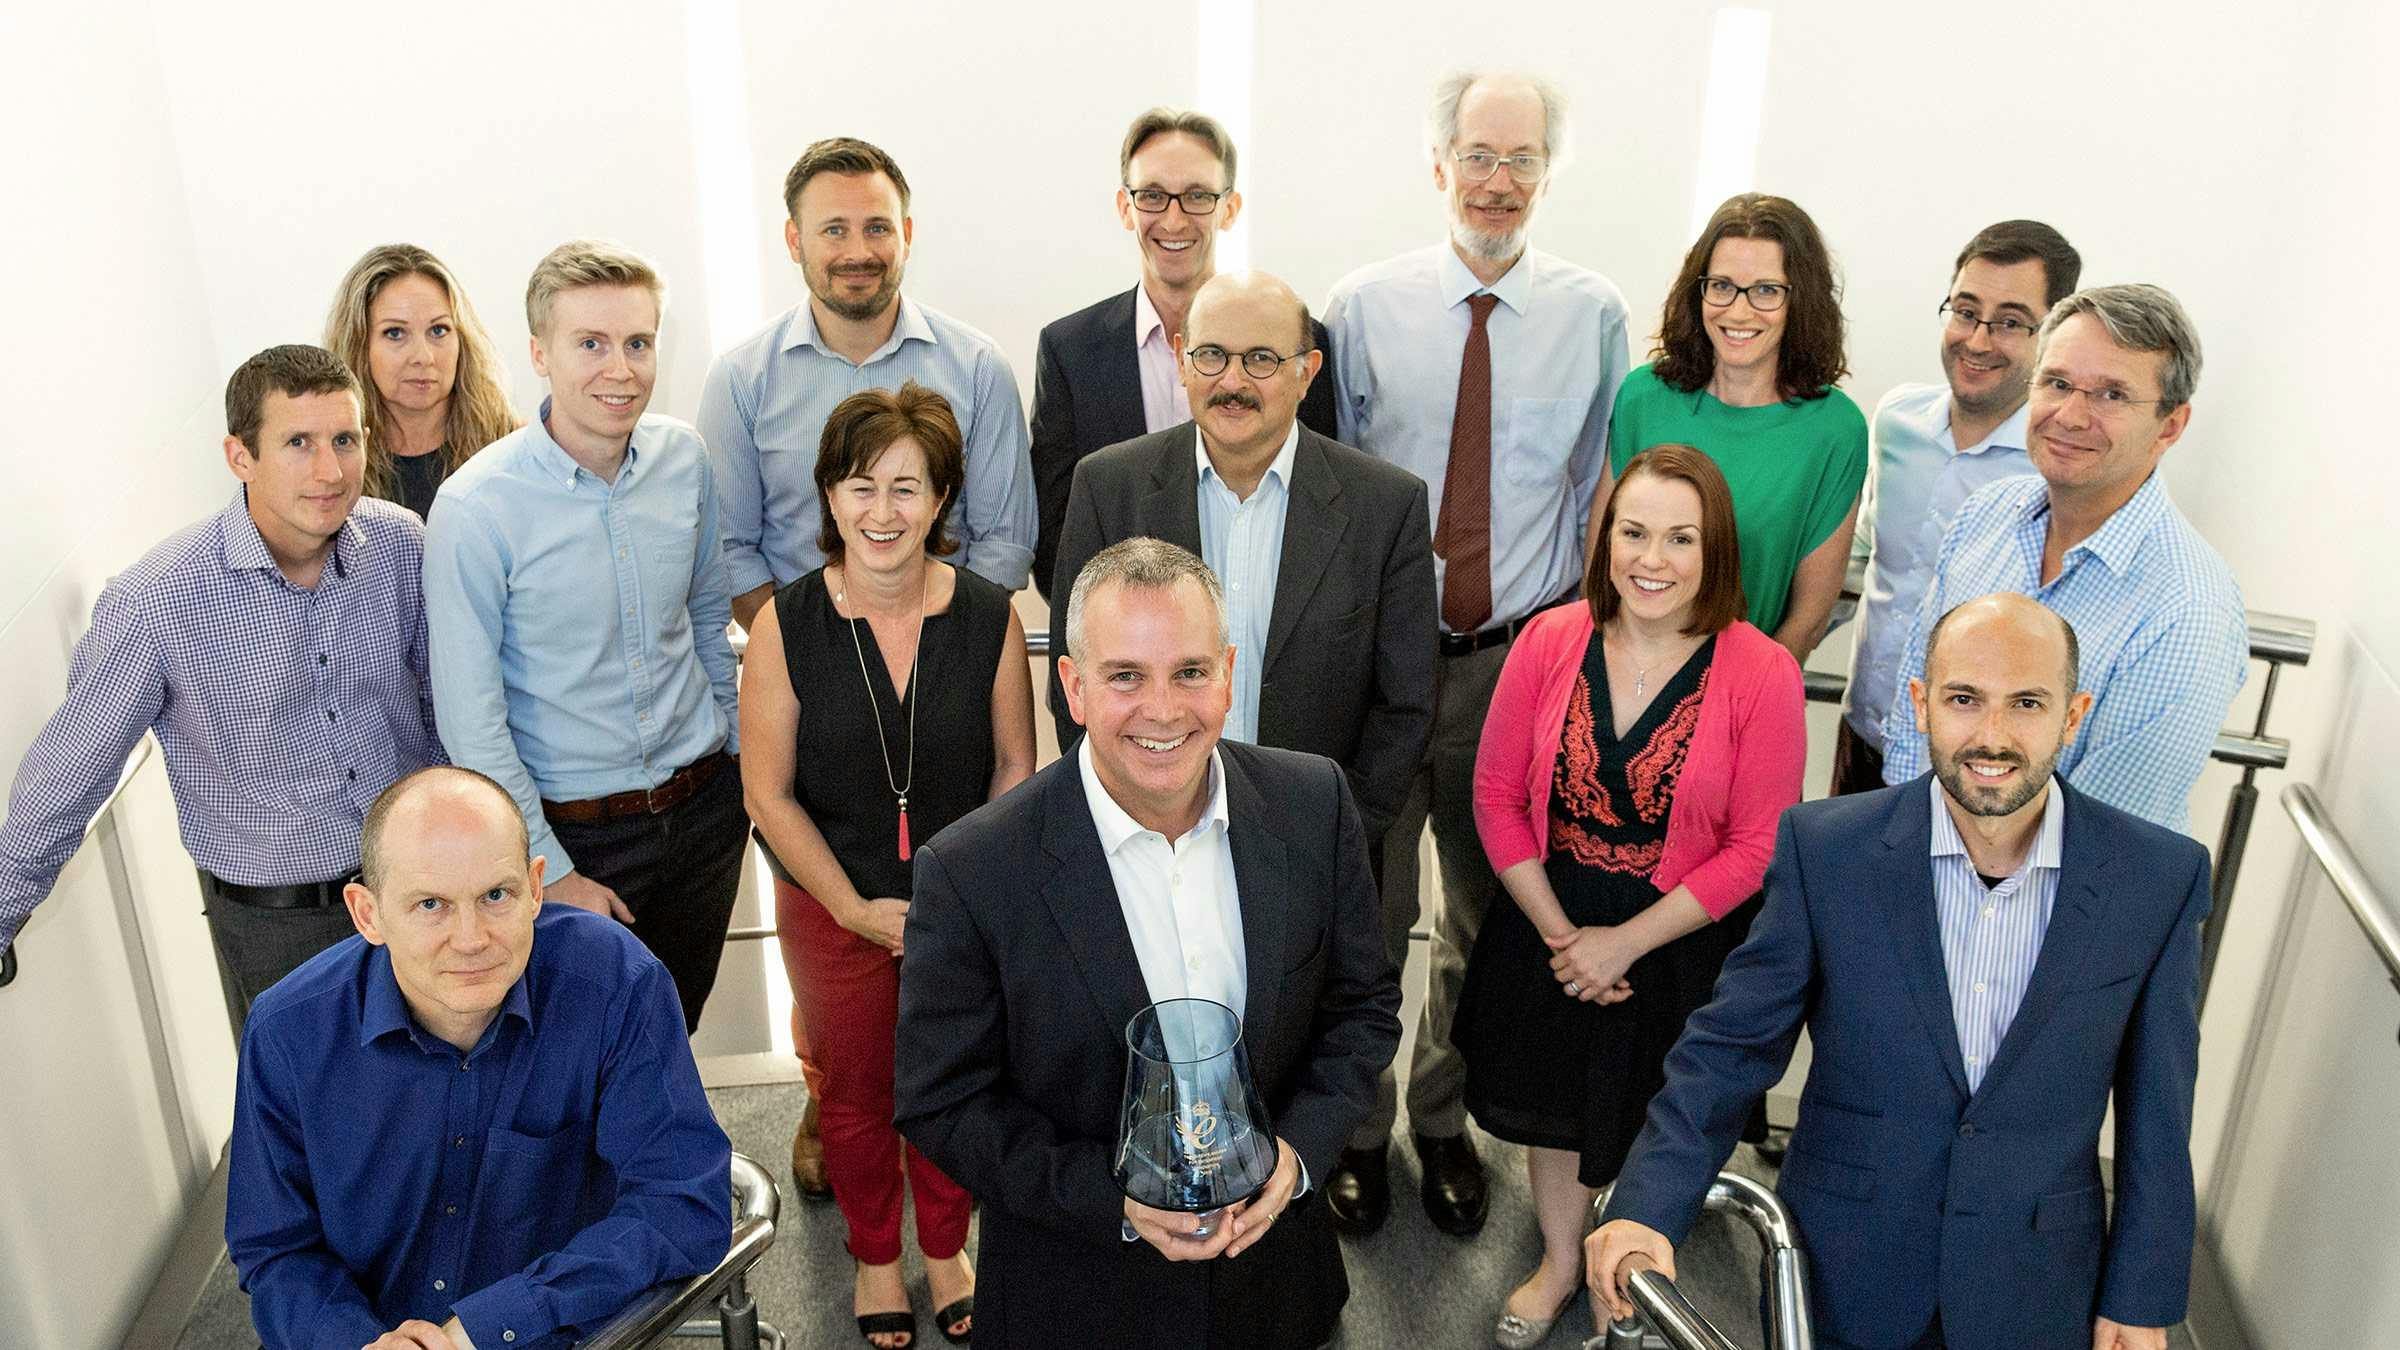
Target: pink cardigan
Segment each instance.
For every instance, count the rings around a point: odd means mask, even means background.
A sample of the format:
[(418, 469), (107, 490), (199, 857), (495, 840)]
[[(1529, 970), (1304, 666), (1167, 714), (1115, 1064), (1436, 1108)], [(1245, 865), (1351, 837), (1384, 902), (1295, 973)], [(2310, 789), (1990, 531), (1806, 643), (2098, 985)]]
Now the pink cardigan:
[[(1700, 714), (1672, 801), (1662, 856), (1651, 880), (1662, 896), (1685, 884), (1712, 918), (1720, 918), (1759, 889), (1772, 854), (1780, 813), (1800, 800), (1806, 755), (1804, 699), (1798, 664), (1785, 648), (1745, 621), (1719, 632)], [(1481, 840), (1495, 872), (1548, 854), (1553, 775), (1570, 696), (1595, 631), (1589, 606), (1572, 603), (1541, 613), (1521, 632), (1509, 653), (1483, 727), (1475, 769), (1474, 808)]]

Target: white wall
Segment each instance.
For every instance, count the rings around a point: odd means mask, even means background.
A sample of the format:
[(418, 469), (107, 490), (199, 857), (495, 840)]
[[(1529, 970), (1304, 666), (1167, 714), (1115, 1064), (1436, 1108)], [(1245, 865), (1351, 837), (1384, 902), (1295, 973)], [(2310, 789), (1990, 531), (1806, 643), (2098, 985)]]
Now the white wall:
[[(410, 238), (453, 264), (508, 357), (520, 409), (535, 403), (519, 297), (532, 262), (570, 234), (609, 234), (657, 258), (673, 290), (657, 407), (689, 418), (713, 343), (798, 298), (778, 236), (780, 176), (807, 140), (848, 132), (892, 149), (916, 188), (911, 294), (994, 335), (1029, 386), (1039, 325), (1131, 282), (1136, 259), (1109, 206), (1122, 124), (1147, 103), (1191, 101), (1210, 69), (1255, 56), (1244, 168), (1252, 260), (1315, 298), (1352, 266), (1440, 238), (1443, 217), (1417, 142), (1425, 85), (1454, 60), (1518, 61), (1554, 72), (1578, 102), (1581, 150), (1536, 224), (1540, 245), (1612, 275), (1633, 305), (1638, 358), (1687, 237), (1713, 6), (1533, 5), (1478, 23), (1433, 0), (1235, 6), (1257, 23), (1248, 53), (1207, 12), (1139, 11), (1083, 0), (1012, 9), (947, 1), (865, 17), (824, 7), (708, 0), (689, 8), (608, 0), (562, 13), (442, 0), (393, 17), (266, 0), (223, 12), (106, 0), (0, 16), (0, 94), (21, 208), (0, 216), (23, 305), (4, 378), (12, 506), (0, 553), (0, 760), (14, 761), (58, 696), (68, 650), (102, 578), (231, 490), (214, 454), (223, 374), (267, 342), (314, 338), (338, 274), (370, 244)], [(1776, 14), (1756, 183), (1814, 211), (1846, 271), (1856, 399), (1937, 374), (1932, 308), (1963, 238), (2007, 215), (2050, 219), (2084, 250), (2088, 280), (2158, 280), (2191, 304), (2211, 357), (2192, 431), (2166, 467), (2177, 500), (2233, 563), (2251, 607), (2314, 616), (2324, 628), (2318, 662), (2286, 680), (2274, 724), (2296, 744), (2293, 771), (2271, 775), (2206, 1026), (2196, 1156), (2228, 1179), (2209, 1209), (2232, 1279), (2261, 1327), (2295, 1318), (2283, 1291), (2337, 1278), (2391, 1300), (2400, 1229), (2345, 1197), (2391, 1195), (2393, 1166), (2357, 1134), (2310, 1132), (2311, 1107), (2341, 1082), (2391, 1085), (2394, 1007), (2304, 867), (2271, 794), (2286, 780), (2318, 781), (2355, 842), (2400, 832), (2389, 759), (2400, 747), (2400, 612), (2381, 588), (2400, 560), (2385, 521), (2400, 487), (2358, 392), (2386, 389), (2365, 223), (2394, 219), (2388, 144), (2400, 122), (2378, 64), (2400, 32), (2370, 0), (2305, 0), (2273, 22), (2159, 1), (2113, 6), (2030, 0), (1984, 23), (1900, 0), (1793, 3)], [(10, 1167), (0, 1171), (0, 1320), (41, 1345), (109, 1344), (224, 1127), (230, 1057), (188, 876), (155, 768), (124, 807), (125, 882), (88, 849), (28, 929), (23, 981), (0, 995), (0, 1080), (14, 1085)], [(167, 1088), (152, 1065), (119, 907), (141, 918), (170, 1026)], [(2262, 1077), (2299, 1111), (2254, 1111), (2225, 1142), (2230, 1092), (2255, 1038)], [(2230, 773), (2212, 770), (2195, 798), (2195, 828), (2211, 839)], [(2269, 981), (2345, 997), (2260, 1000)], [(2336, 1320), (2304, 1344), (2360, 1343)], [(175, 1157), (171, 1113), (203, 1157)]]

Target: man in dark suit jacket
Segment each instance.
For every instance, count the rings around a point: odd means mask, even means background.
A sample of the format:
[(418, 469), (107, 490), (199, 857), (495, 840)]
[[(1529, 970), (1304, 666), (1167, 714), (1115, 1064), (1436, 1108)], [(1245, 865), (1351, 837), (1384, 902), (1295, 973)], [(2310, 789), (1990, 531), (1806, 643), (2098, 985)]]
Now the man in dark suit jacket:
[[(1050, 590), (1074, 470), (1081, 460), (1103, 448), (1187, 421), (1176, 380), (1173, 348), (1197, 291), (1215, 274), (1214, 243), (1237, 219), (1243, 201), (1234, 187), (1237, 150), (1223, 125), (1202, 113), (1154, 107), (1134, 119), (1121, 148), (1117, 214), (1140, 248), (1141, 278), (1137, 286), (1054, 321), (1039, 336), (1030, 445), (1040, 514), (1033, 579), (1046, 600), (1062, 605), (1065, 597)], [(1337, 413), (1331, 374), (1312, 386), (1300, 411), (1302, 423), (1323, 436), (1334, 437)], [(1325, 328), (1311, 320), (1311, 345), (1331, 364), (1332, 344)]]
[[(1199, 559), (1159, 540), (1135, 539), (1103, 551), (1073, 588), (1067, 616), (1069, 693), (1093, 734), (1022, 786), (943, 831), (917, 855), (897, 1037), (896, 1120), (912, 1144), (982, 1200), (976, 1344), (987, 1349), (1063, 1347), (1306, 1350), (1331, 1338), (1348, 1292), (1338, 1242), (1310, 1190), (1368, 1108), (1377, 1072), (1398, 1046), (1398, 979), (1384, 955), (1362, 831), (1342, 774), (1322, 758), (1219, 741), (1232, 663), (1221, 592)], [(1193, 1215), (1151, 1210), (1123, 1196), (1111, 1177), (1130, 1019), (1151, 1001), (1212, 997), (1240, 1013), (1250, 1067), (1279, 1145), (1274, 1179), (1201, 1239)]]
[[(2162, 1350), (2185, 1309), (2196, 1210), (2188, 1146), (2197, 1052), (2197, 937), (2210, 900), (2208, 856), (2196, 842), (2074, 792), (2052, 769), (2091, 702), (2072, 688), (2077, 656), (2066, 621), (2022, 595), (1990, 595), (1959, 606), (1936, 626), (1923, 679), (1909, 685), (1934, 772), (1874, 793), (1802, 804), (1785, 814), (1758, 923), (1668, 1058), (1668, 1076), (1587, 1248), (1591, 1285), (1624, 1312), (1618, 1282), (1626, 1256), (1641, 1252), (1667, 1269), (1752, 1100), (1780, 1077), (1804, 1020), (1814, 1051), (1780, 1187), (1809, 1249), (1817, 1346), (1980, 1350)], [(2096, 1144), (2114, 1092), (2114, 1216), (2105, 1197)]]
[[(1053, 583), (1062, 596), (1090, 557), (1117, 540), (1144, 536), (1165, 539), (1205, 558), (1227, 588), (1239, 656), (1228, 738), (1331, 757), (1347, 771), (1373, 854), (1402, 803), (1432, 724), (1436, 607), (1426, 488), (1416, 476), (1295, 424), (1294, 414), (1321, 365), (1321, 357), (1298, 343), (1307, 309), (1283, 283), (1261, 273), (1214, 278), (1195, 302), (1180, 352), (1184, 386), (1196, 420), (1113, 446), (1077, 466)], [(1054, 664), (1050, 700), (1062, 747), (1071, 748), (1078, 733)]]

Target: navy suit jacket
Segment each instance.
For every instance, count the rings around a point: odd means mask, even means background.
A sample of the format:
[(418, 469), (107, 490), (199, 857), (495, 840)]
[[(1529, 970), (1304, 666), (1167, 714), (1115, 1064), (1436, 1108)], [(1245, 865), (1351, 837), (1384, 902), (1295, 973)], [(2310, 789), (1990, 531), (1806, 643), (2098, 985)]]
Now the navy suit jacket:
[[(1048, 599), (1074, 471), (1081, 459), (1107, 446), (1141, 437), (1148, 432), (1134, 332), (1134, 291), (1130, 289), (1047, 324), (1039, 336), (1031, 425), (1031, 460), (1035, 476), (1039, 521), (1033, 573), (1034, 586)], [(1324, 356), (1320, 372), (1301, 404), (1299, 422), (1329, 439), (1337, 436), (1333, 346), (1326, 328), (1311, 318), (1312, 339)], [(1054, 601), (1063, 610), (1064, 596)]]
[[(1779, 1189), (1801, 1228), (1813, 1275), (1812, 1310), (1820, 1346), (1912, 1346), (1939, 1310), (1945, 1342), (1955, 1350), (2088, 1349), (2095, 1315), (2133, 1326), (2168, 1326), (2183, 1320), (2196, 1215), (2189, 1142), (2196, 1060), (2199, 929), (2210, 902), (2208, 854), (2194, 841), (2060, 786), (2068, 803), (2057, 897), (2026, 995), (1978, 1089), (1970, 1095), (1950, 1003), (1932, 888), (1929, 775), (1882, 791), (1803, 804), (1785, 813), (1756, 926), (1668, 1057), (1667, 1078), (1609, 1200), (1607, 1218), (1632, 1218), (1681, 1243), (1753, 1100), (1779, 1079), (1804, 1022), (1814, 1051)], [(2116, 1108), (2113, 1220), (2107, 1213), (2096, 1144), (2113, 1091)]]

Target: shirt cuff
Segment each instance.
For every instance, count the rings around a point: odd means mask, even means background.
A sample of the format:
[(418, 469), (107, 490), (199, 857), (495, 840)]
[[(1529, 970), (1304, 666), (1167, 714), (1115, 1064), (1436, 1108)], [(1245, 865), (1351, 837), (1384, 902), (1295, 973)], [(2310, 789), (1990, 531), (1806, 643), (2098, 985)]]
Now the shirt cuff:
[(761, 550), (754, 548), (737, 549), (729, 546), (721, 553), (718, 566), (729, 587), (729, 594), (736, 597), (746, 594), (760, 586), (773, 584), (773, 574)]
[(1033, 549), (999, 537), (988, 537), (969, 543), (962, 562), (971, 570), (1009, 591), (1020, 591), (1027, 585), (1033, 559)]
[(558, 1330), (557, 1325), (543, 1308), (531, 1281), (521, 1274), (505, 1278), (456, 1302), (451, 1310), (479, 1350), (503, 1350), (507, 1347), (531, 1342)]

